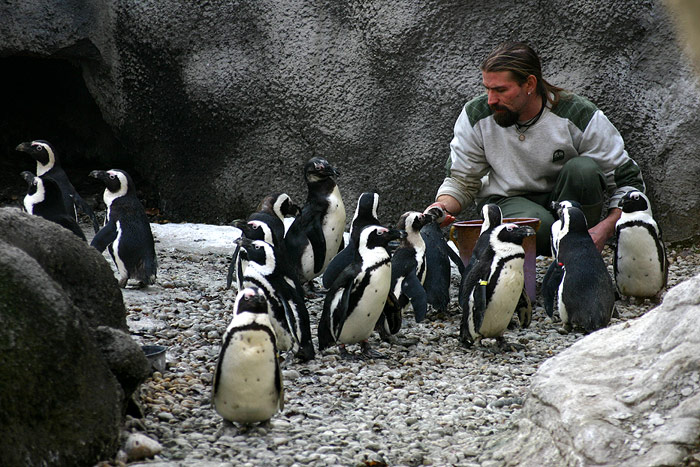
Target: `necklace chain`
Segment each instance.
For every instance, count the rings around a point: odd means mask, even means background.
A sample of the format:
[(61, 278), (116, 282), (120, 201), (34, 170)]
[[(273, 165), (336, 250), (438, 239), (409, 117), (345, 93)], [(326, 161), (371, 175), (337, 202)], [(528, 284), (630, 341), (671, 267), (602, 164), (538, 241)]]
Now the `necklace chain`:
[(520, 141), (524, 141), (525, 137), (524, 133), (531, 127), (535, 125), (543, 113), (545, 106), (543, 101), (541, 108), (537, 115), (536, 115), (522, 124), (517, 122), (515, 124), (515, 129), (518, 134), (518, 138)]

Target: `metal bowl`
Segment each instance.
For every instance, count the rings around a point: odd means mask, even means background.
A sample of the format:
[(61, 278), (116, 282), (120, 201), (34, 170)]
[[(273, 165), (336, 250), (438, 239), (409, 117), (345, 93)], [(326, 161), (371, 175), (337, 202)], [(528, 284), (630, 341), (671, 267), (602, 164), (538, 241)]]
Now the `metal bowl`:
[(143, 345), (142, 349), (147, 358), (151, 364), (152, 370), (162, 372), (166, 369), (166, 353), (167, 347), (159, 345)]

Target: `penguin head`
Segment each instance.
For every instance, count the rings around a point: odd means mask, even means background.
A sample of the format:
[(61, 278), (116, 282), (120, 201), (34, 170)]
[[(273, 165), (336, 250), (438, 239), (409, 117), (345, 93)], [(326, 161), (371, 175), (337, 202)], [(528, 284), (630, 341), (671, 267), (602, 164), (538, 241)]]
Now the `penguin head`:
[(382, 248), (387, 249), (391, 241), (398, 239), (406, 238), (406, 230), (392, 229), (377, 225), (371, 225), (366, 227), (360, 232), (358, 250), (371, 250), (375, 248)]
[(313, 183), (329, 179), (340, 175), (339, 171), (330, 164), (326, 159), (319, 157), (314, 157), (306, 163), (304, 170), (304, 176), (307, 183)]
[(433, 215), (414, 211), (408, 211), (401, 215), (397, 224), (397, 229), (404, 230), (409, 234), (415, 233), (419, 233), (422, 227), (433, 221), (434, 219)]
[(571, 200), (563, 200), (561, 201), (553, 201), (551, 204), (551, 209), (556, 215), (558, 219), (562, 220), (563, 210), (567, 208), (574, 207), (579, 209), (583, 208), (579, 202)]
[(28, 185), (27, 192), (28, 195), (32, 195), (37, 192), (40, 188), (39, 189), (40, 184), (43, 191), (43, 184), (41, 178), (35, 176), (32, 172), (28, 171), (24, 171), (20, 174), (27, 184)]
[(524, 225), (519, 225), (511, 223), (502, 224), (494, 228), (491, 238), (496, 238), (498, 242), (507, 243), (512, 243), (518, 245), (522, 245), (524, 239), (529, 236), (535, 235), (535, 231), (532, 227)]
[(259, 314), (269, 314), (269, 304), (262, 290), (257, 287), (248, 287), (243, 289), (237, 294), (234, 309), (234, 314), (237, 315), (244, 312)]
[(488, 203), (483, 206), (481, 212), (482, 217), (483, 221), (480, 233), (482, 233), (487, 230), (493, 227), (500, 225), (502, 222), (502, 212), (499, 206), (493, 203)]
[(256, 210), (258, 212), (264, 212), (276, 215), (278, 217), (282, 220), (286, 217), (295, 217), (299, 215), (301, 211), (298, 205), (294, 204), (286, 193), (274, 193), (267, 196), (261, 201)]
[(647, 197), (641, 192), (636, 190), (628, 192), (622, 197), (620, 205), (624, 213), (641, 212), (647, 212), (651, 213), (650, 203)]
[(561, 211), (561, 226), (559, 234), (559, 241), (570, 232), (587, 232), (588, 230), (587, 221), (583, 212), (581, 209), (575, 206), (568, 207), (563, 207)]
[(242, 236), (235, 240), (237, 244), (240, 245), (241, 249), (245, 253), (244, 257), (251, 263), (255, 263), (262, 267), (267, 274), (273, 271), (275, 267), (275, 260), (273, 246), (266, 242), (261, 240), (252, 240), (243, 236)]
[(358, 236), (364, 226), (371, 225), (379, 225), (379, 221), (377, 217), (377, 211), (379, 195), (377, 193), (369, 192), (364, 192), (359, 197), (354, 215), (350, 227), (350, 232), (351, 236)]
[(271, 228), (264, 222), (256, 220), (250, 220), (252, 221), (244, 222), (236, 226), (242, 230), (244, 236), (252, 240), (262, 240), (271, 244), (273, 240)]
[(96, 170), (92, 171), (89, 176), (97, 179), (103, 182), (107, 190), (115, 197), (119, 197), (131, 192), (132, 193), (135, 191), (134, 184), (130, 176), (125, 171), (118, 169), (111, 169), (106, 171)]
[(37, 161), (37, 174), (40, 175), (51, 169), (58, 164), (58, 160), (56, 152), (48, 142), (43, 140), (35, 140), (33, 141), (20, 143), (15, 149), (20, 152), (27, 154)]

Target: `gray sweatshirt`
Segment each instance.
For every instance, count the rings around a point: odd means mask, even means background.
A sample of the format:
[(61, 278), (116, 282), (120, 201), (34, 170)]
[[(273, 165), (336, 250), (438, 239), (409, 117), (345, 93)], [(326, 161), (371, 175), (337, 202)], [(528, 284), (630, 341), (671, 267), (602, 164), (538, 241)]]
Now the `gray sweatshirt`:
[(538, 121), (523, 133), (524, 139), (519, 139), (519, 133), (515, 126), (504, 128), (497, 124), (487, 103), (487, 95), (481, 95), (465, 105), (454, 126), (454, 137), (450, 144), (451, 154), (447, 164), (447, 176), (438, 190), (437, 196), (444, 194), (453, 196), (463, 208), (476, 201), (492, 195), (513, 196), (531, 193), (551, 192), (563, 164), (572, 158), (582, 156), (594, 159), (605, 175), (610, 199), (609, 207), (617, 207), (624, 193), (633, 189), (645, 192), (645, 186), (638, 165), (627, 155), (622, 137), (617, 130), (597, 107), (585, 98), (563, 92), (559, 103), (553, 111), (547, 106)]

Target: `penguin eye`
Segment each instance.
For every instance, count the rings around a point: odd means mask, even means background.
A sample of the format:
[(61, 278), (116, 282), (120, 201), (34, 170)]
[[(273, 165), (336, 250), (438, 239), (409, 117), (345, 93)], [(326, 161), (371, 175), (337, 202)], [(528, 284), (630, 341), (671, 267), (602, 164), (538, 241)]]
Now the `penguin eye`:
[(253, 229), (257, 229), (260, 227), (256, 224), (252, 224)]
[(256, 250), (262, 248), (261, 246), (256, 244), (255, 247)]
[(109, 174), (110, 179), (116, 179), (116, 175), (112, 174)]
[(511, 231), (515, 228), (514, 227), (510, 225), (509, 224), (506, 228), (506, 230)]

